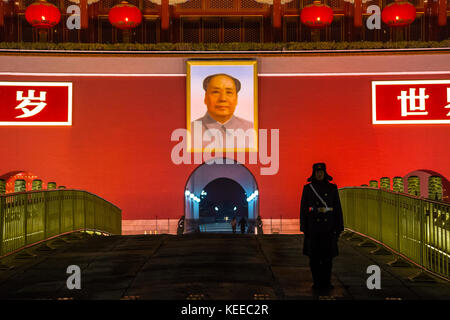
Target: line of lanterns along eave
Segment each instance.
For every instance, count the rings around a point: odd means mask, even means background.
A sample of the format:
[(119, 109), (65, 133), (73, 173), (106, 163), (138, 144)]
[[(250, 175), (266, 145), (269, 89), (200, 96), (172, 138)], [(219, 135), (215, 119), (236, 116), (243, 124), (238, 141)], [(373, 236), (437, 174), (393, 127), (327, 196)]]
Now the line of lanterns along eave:
[[(194, 194), (194, 193), (189, 190), (185, 190), (185, 197), (187, 197), (187, 198), (197, 202), (199, 203), (201, 199)], [(245, 199), (247, 200), (245, 201), (250, 202), (257, 198), (258, 194), (259, 194), (258, 190), (255, 190), (250, 196)]]

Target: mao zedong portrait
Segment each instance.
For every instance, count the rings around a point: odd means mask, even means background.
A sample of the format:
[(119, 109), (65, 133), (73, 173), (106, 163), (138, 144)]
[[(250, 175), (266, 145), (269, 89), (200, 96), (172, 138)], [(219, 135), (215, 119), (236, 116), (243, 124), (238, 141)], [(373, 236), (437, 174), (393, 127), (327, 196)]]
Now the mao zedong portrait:
[[(191, 131), (193, 134), (194, 122), (201, 122), (202, 134), (208, 130), (216, 134), (220, 132), (224, 138), (235, 130), (240, 129), (244, 131), (255, 128), (253, 122), (241, 118), (234, 115), (238, 102), (238, 93), (241, 88), (241, 84), (239, 80), (229, 75), (220, 73), (211, 75), (205, 78), (203, 82), (203, 88), (205, 92), (204, 102), (207, 108), (206, 112), (203, 116), (191, 123)], [(208, 144), (204, 140), (202, 145)]]

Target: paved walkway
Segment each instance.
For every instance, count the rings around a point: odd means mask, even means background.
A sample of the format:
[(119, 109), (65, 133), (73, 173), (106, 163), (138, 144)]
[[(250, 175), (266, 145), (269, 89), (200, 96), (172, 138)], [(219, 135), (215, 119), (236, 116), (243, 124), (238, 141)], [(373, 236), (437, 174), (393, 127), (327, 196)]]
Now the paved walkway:
[[(437, 279), (433, 282), (413, 282), (407, 278), (419, 271), (412, 267), (391, 267), (386, 263), (395, 259), (392, 255), (375, 255), (370, 253), (374, 248), (359, 247), (360, 240), (348, 240), (349, 233), (339, 240), (340, 255), (334, 261), (332, 281), (336, 288), (329, 292), (316, 293), (311, 290), (312, 281), (307, 258), (301, 254), (303, 235), (271, 235), (193, 234), (180, 237), (169, 235), (141, 235), (137, 236), (83, 237), (65, 236), (66, 243), (56, 239), (47, 243), (56, 250), (48, 251), (38, 251), (38, 246), (25, 250), (36, 257), (21, 258), (22, 252), (3, 259), (2, 263), (8, 266), (14, 265), (13, 269), (0, 270), (0, 299), (176, 299), (180, 300), (193, 299), (221, 300), (286, 299), (310, 300), (315, 299), (357, 300), (364, 299), (434, 299), (450, 299), (450, 283)], [(81, 270), (81, 290), (68, 290), (66, 286), (67, 275), (66, 270), (69, 265), (78, 265)], [(366, 272), (369, 265), (378, 265), (381, 269), (381, 290), (368, 290), (365, 282), (369, 276)]]

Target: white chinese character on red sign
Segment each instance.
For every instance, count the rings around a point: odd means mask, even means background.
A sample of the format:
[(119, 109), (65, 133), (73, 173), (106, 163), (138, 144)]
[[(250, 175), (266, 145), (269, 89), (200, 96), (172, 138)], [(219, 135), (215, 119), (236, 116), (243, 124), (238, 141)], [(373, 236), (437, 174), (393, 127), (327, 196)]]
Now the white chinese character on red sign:
[[(450, 88), (447, 88), (447, 103), (449, 103), (445, 108), (450, 108), (450, 92)], [(446, 115), (449, 116), (450, 116), (450, 112)]]
[[(44, 102), (46, 99), (46, 92), (41, 91), (39, 96), (37, 97), (34, 96), (35, 90), (28, 90), (28, 97), (23, 97), (23, 91), (17, 91), (16, 93), (17, 97), (17, 101), (23, 101), (14, 109), (20, 109), (25, 113), (15, 118), (24, 118), (33, 116), (37, 114), (42, 111), (45, 106), (48, 104)], [(30, 111), (27, 107), (36, 106), (35, 108)], [(33, 102), (30, 100), (37, 100), (41, 102)]]
[[(426, 115), (429, 113), (426, 111), (425, 100), (429, 98), (429, 95), (425, 95), (425, 88), (419, 88), (419, 94), (417, 97), (415, 94), (416, 88), (409, 88), (409, 96), (407, 96), (407, 91), (401, 91), (401, 95), (396, 98), (401, 101), (401, 116), (404, 117), (410, 115)], [(419, 106), (416, 106), (416, 99), (420, 100), (419, 101)], [(409, 109), (408, 106), (408, 99), (409, 101)]]

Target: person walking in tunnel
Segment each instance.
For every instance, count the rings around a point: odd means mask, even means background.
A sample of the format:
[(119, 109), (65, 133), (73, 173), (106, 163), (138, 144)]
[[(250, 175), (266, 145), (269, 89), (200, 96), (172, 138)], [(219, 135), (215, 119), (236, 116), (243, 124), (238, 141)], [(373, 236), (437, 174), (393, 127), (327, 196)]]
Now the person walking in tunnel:
[(246, 217), (242, 217), (239, 223), (241, 229), (241, 233), (244, 234), (246, 229), (247, 223), (246, 219), (244, 218)]
[(177, 231), (177, 235), (183, 235), (185, 226), (185, 217), (184, 215), (179, 219), (178, 224)]
[(261, 234), (262, 236), (263, 232), (263, 224), (262, 220), (260, 216), (258, 216), (257, 219), (256, 223), (257, 225), (257, 234)]
[(233, 233), (234, 235), (236, 232), (236, 226), (237, 224), (236, 217), (234, 216), (231, 221), (231, 225)]
[(311, 182), (303, 186), (300, 213), (300, 229), (304, 234), (304, 239), (303, 254), (309, 256), (310, 260), (310, 267), (314, 284), (313, 285), (313, 290), (329, 290), (334, 288), (331, 282), (332, 259), (338, 255), (338, 248), (337, 244), (339, 236), (344, 229), (343, 222), (343, 215), (337, 185), (329, 182), (333, 179), (327, 172), (325, 163), (314, 163), (311, 177), (306, 181)]

